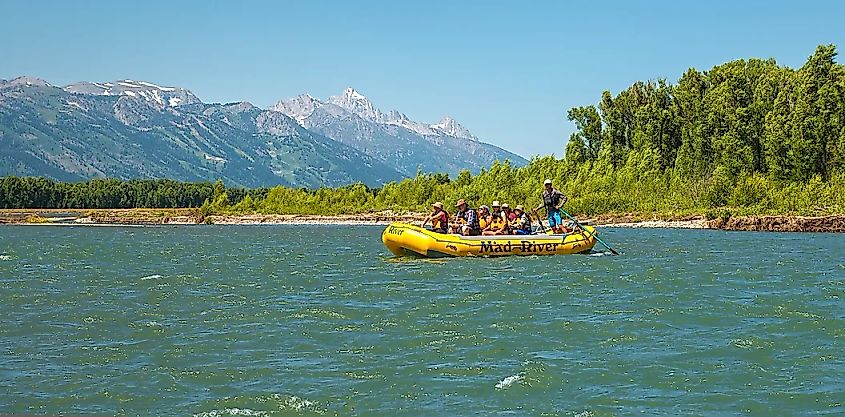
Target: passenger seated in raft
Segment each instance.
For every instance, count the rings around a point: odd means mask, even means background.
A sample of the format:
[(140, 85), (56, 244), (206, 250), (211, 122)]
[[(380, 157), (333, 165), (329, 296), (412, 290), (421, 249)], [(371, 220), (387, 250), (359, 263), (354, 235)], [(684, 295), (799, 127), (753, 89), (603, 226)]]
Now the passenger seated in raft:
[(489, 223), (490, 211), (489, 207), (485, 205), (479, 206), (478, 212), (479, 226), (479, 230), (482, 231), (486, 228)]
[(473, 236), (481, 234), (479, 219), (477, 212), (474, 209), (470, 208), (464, 199), (458, 199), (456, 206), (459, 209), (455, 216), (454, 223), (452, 226), (452, 233), (467, 236)]
[(482, 231), (482, 235), (505, 235), (509, 234), (509, 225), (498, 201), (494, 201), (492, 205), (492, 212), (489, 217), (489, 221), (487, 227)]
[(447, 233), (448, 227), (448, 213), (443, 210), (443, 204), (440, 202), (435, 202), (432, 206), (434, 210), (432, 214), (423, 221), (421, 227), (425, 227), (426, 224), (430, 221), (432, 226), (431, 230), (438, 233)]
[(509, 223), (513, 223), (513, 222), (516, 218), (516, 214), (510, 208), (508, 203), (502, 203), (501, 207), (506, 219)]
[(511, 234), (518, 235), (528, 235), (532, 233), (531, 226), (531, 221), (529, 216), (525, 213), (523, 205), (517, 205), (514, 210), (514, 218), (511, 222)]

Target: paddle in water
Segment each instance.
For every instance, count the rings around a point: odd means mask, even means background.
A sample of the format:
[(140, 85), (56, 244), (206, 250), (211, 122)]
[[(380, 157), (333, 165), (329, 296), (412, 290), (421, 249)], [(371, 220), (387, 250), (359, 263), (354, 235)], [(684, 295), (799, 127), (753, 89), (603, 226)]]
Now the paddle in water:
[(563, 213), (571, 220), (582, 230), (588, 234), (592, 236), (599, 242), (603, 245), (614, 255), (621, 255), (617, 251), (612, 248), (600, 238), (599, 238), (597, 234), (590, 232), (585, 228), (573, 217), (567, 212), (564, 209), (560, 208), (560, 211)]

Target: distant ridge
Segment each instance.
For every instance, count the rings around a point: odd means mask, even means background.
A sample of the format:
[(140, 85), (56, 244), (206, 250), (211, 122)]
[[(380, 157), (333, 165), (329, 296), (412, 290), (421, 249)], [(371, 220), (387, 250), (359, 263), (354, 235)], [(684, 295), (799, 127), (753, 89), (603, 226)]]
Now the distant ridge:
[(490, 166), (494, 160), (509, 160), (516, 166), (527, 164), (525, 158), (496, 146), (481, 141), (466, 128), (449, 116), (444, 116), (438, 123), (428, 124), (412, 120), (397, 110), (383, 112), (361, 93), (350, 87), (340, 94), (321, 101), (306, 93), (287, 100), (281, 100), (269, 109), (286, 114), (308, 129), (313, 130), (344, 143), (394, 166), (399, 171), (406, 175), (413, 175), (419, 170), (455, 174), (464, 169), (476, 171)]
[(0, 175), (46, 176), (61, 180), (77, 180), (95, 177), (138, 178), (168, 178), (187, 181), (223, 179), (230, 184), (254, 187), (280, 184), (299, 187), (335, 186), (357, 182), (375, 186), (423, 171), (455, 174), (464, 169), (475, 171), (489, 166), (495, 160), (509, 159), (518, 166), (527, 162), (520, 156), (481, 141), (449, 116), (434, 124), (417, 123), (395, 109), (384, 113), (352, 87), (326, 100), (319, 100), (307, 94), (281, 101), (265, 110), (246, 102), (222, 104), (205, 103), (188, 89), (144, 81), (127, 79), (104, 82), (81, 81), (60, 88), (33, 76), (0, 81)]

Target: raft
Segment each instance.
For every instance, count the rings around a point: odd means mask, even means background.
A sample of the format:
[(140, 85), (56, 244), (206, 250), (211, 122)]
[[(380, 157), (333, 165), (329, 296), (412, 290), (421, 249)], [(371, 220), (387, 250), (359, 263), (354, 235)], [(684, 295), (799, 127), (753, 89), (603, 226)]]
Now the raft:
[(396, 222), (386, 227), (382, 234), (382, 242), (396, 256), (417, 255), (425, 257), (482, 256), (536, 255), (553, 255), (581, 253), (590, 251), (596, 243), (596, 229), (591, 226), (584, 226), (585, 231), (563, 235), (559, 234), (510, 235), (492, 236), (466, 236), (438, 233), (413, 225)]

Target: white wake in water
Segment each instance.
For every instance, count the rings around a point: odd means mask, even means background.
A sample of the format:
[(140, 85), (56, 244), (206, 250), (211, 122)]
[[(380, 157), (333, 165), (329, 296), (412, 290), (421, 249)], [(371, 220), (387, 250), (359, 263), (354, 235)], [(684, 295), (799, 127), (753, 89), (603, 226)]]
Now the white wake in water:
[(498, 382), (495, 386), (496, 389), (505, 389), (509, 387), (513, 384), (523, 379), (525, 375), (519, 374), (509, 376), (505, 378)]
[(151, 275), (140, 278), (142, 281), (158, 279), (163, 278), (163, 276), (158, 274), (153, 274), (155, 275)]

